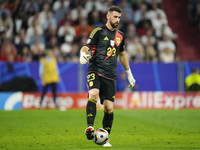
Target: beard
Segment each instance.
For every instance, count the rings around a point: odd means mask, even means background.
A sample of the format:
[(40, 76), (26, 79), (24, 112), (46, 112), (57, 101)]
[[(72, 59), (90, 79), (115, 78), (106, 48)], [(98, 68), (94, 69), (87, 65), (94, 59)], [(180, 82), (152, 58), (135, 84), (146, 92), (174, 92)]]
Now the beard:
[(119, 24), (118, 22), (113, 23), (113, 22), (110, 21), (110, 23), (113, 28), (117, 28)]

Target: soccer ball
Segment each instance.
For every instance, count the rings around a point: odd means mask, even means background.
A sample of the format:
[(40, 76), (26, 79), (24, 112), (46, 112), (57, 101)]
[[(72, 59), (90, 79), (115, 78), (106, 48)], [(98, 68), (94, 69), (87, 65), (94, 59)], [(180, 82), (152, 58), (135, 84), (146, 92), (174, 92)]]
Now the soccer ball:
[(102, 128), (99, 128), (95, 130), (94, 133), (94, 138), (93, 139), (94, 143), (99, 144), (97, 145), (102, 145), (106, 143), (109, 139), (109, 135), (107, 131), (106, 130)]

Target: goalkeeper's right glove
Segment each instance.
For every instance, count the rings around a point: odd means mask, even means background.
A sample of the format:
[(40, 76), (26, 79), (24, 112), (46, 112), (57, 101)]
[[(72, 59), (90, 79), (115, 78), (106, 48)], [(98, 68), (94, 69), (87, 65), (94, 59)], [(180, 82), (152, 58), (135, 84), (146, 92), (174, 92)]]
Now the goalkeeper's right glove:
[(89, 59), (90, 55), (86, 55), (86, 53), (85, 52), (81, 52), (80, 61), (80, 62), (82, 65), (86, 64)]

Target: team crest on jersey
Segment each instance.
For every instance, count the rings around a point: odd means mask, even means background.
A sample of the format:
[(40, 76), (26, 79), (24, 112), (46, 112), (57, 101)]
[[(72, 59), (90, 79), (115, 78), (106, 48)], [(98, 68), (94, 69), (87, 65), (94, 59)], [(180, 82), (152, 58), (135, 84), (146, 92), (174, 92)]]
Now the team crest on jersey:
[(91, 41), (91, 39), (87, 39), (86, 44), (89, 44)]
[(116, 32), (115, 39), (114, 40), (116, 44), (117, 47), (120, 45), (123, 39), (123, 36), (118, 32)]
[(115, 41), (114, 40), (110, 40), (110, 45), (113, 46), (115, 45)]
[(89, 84), (90, 87), (93, 86), (93, 81), (90, 81)]
[(118, 45), (119, 45), (121, 41), (119, 37), (117, 37), (116, 40)]

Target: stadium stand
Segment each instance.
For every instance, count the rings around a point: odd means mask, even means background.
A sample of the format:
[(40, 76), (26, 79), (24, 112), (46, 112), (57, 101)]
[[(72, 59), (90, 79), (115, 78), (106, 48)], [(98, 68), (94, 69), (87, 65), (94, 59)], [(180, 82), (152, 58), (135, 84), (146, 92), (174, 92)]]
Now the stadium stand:
[[(39, 61), (39, 59), (45, 55), (45, 49), (53, 49), (58, 62), (77, 62), (79, 55), (79, 48), (83, 45), (91, 31), (96, 27), (104, 25), (106, 20), (105, 17), (106, 12), (109, 6), (113, 5), (117, 5), (121, 7), (123, 12), (119, 29), (125, 33), (126, 37), (127, 53), (129, 57), (130, 61), (144, 62), (153, 61), (157, 62), (158, 61), (166, 63), (182, 60), (198, 60), (200, 53), (198, 50), (199, 44), (196, 29), (188, 24), (187, 13), (188, 13), (187, 8), (193, 1), (184, 0), (180, 1), (166, 0), (85, 0), (15, 0), (0, 0), (0, 61), (11, 61), (26, 62)], [(197, 17), (200, 14), (196, 13)], [(168, 42), (165, 42), (167, 38)]]

